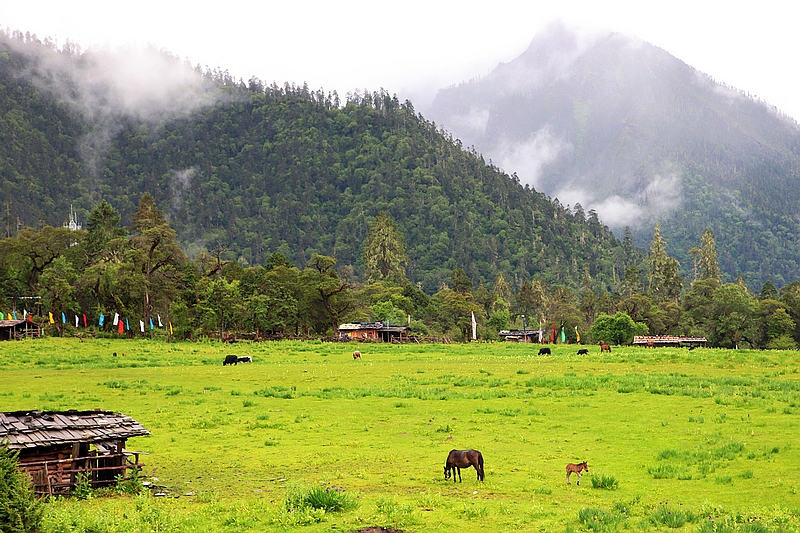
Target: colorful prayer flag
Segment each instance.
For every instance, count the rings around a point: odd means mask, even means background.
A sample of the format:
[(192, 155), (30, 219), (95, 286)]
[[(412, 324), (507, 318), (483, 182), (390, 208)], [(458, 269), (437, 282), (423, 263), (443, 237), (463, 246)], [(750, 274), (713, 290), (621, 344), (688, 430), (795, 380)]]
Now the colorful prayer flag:
[(561, 342), (562, 344), (566, 342), (565, 331), (564, 332), (564, 328), (562, 325), (561, 332)]
[(119, 322), (119, 318), (120, 318), (118, 313), (115, 313), (113, 323), (114, 326), (117, 326)]
[(140, 320), (140, 329), (143, 334), (145, 330), (145, 325), (144, 321)]
[(17, 316), (16, 311), (13, 311), (13, 319), (16, 320), (17, 320)]
[(60, 313), (62, 314), (62, 324), (66, 324), (66, 317), (64, 312)]
[(52, 312), (49, 312), (49, 320), (50, 324), (54, 324), (55, 322), (54, 317)]
[(576, 324), (575, 328), (576, 338), (576, 342), (579, 343), (580, 343), (580, 335)]
[(126, 330), (129, 331), (130, 331), (129, 319), (127, 318), (126, 317), (125, 322)]
[(99, 319), (99, 326), (101, 326), (102, 327), (104, 323), (104, 314), (101, 313)]
[(79, 326), (79, 320), (80, 320), (78, 315), (75, 315), (75, 327), (78, 328)]
[(173, 328), (171, 322), (169, 322), (169, 326), (170, 334), (173, 334)]
[(84, 327), (88, 327), (87, 317), (86, 314), (82, 314)]
[(154, 325), (152, 317), (151, 318), (150, 316), (149, 321), (150, 330), (152, 330), (154, 329)]
[(118, 329), (118, 333), (121, 334), (124, 332), (124, 325), (123, 321), (119, 320), (117, 322)]
[(158, 324), (159, 328), (163, 327), (163, 325), (160, 315), (158, 315)]

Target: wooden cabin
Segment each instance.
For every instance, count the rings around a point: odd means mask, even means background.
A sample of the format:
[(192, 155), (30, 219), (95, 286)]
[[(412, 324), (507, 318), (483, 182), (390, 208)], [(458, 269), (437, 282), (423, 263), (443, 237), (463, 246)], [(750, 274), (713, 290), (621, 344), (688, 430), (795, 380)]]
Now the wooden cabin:
[(502, 338), (504, 341), (511, 342), (539, 343), (542, 338), (544, 341), (544, 336), (542, 335), (542, 331), (537, 329), (538, 330), (502, 330), (498, 332), (498, 336)]
[(681, 347), (685, 346), (690, 347), (706, 346), (708, 340), (704, 337), (690, 337), (680, 336), (664, 335), (662, 336), (635, 336), (633, 342), (633, 346), (648, 347)]
[(5, 340), (20, 340), (24, 338), (37, 338), (41, 337), (41, 328), (33, 322), (26, 320), (0, 320), (0, 341)]
[(380, 340), (386, 342), (403, 342), (408, 341), (408, 326), (389, 326), (377, 321), (376, 323), (353, 323), (341, 324), (339, 327), (339, 333), (342, 338), (354, 340)]
[(19, 466), (30, 475), (35, 493), (45, 495), (66, 495), (71, 493), (81, 474), (87, 475), (92, 489), (114, 484), (120, 475), (123, 480), (128, 478), (128, 470), (142, 468), (138, 457), (146, 452), (131, 452), (124, 447), (129, 437), (149, 435), (151, 433), (129, 416), (108, 411), (69, 411), (61, 412), (20, 411), (0, 413), (0, 440), (6, 441), (10, 449), (19, 450)]

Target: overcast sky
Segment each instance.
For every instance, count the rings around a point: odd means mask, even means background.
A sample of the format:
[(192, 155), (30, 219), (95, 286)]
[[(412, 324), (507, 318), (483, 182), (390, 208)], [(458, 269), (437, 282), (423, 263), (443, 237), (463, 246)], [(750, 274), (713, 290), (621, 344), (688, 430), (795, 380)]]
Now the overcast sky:
[(307, 82), (312, 89), (336, 90), (342, 95), (355, 89), (377, 90), (382, 87), (404, 99), (411, 98), (418, 110), (426, 109), (436, 89), (485, 74), (499, 62), (508, 62), (525, 50), (537, 31), (558, 18), (571, 28), (619, 31), (648, 41), (720, 81), (755, 95), (800, 121), (800, 32), (797, 27), (800, 4), (795, 0), (748, 2), (685, 0), (651, 2), (584, 0), (518, 0), (466, 1), (406, 0), (394, 3), (362, 0), (337, 2), (270, 0), (254, 1), (232, 0), (209, 3), (168, 0), (75, 0), (71, 1), (0, 0), (0, 26), (56, 39), (60, 47), (68, 38), (83, 48), (155, 45), (201, 66), (220, 67), (245, 80), (254, 75), (267, 82)]

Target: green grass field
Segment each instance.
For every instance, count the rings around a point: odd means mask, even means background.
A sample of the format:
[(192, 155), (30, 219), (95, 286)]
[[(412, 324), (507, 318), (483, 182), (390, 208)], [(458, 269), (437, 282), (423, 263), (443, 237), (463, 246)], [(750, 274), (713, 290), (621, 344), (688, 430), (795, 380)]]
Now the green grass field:
[[(168, 497), (124, 496), (61, 500), (47, 504), (46, 528), (52, 532), (251, 531), (351, 531), (376, 525), (408, 531), (634, 531), (763, 532), (800, 531), (800, 499), (796, 488), (800, 471), (800, 353), (791, 352), (617, 348), (604, 356), (593, 346), (589, 356), (576, 356), (576, 346), (554, 346), (552, 356), (535, 356), (538, 347), (511, 344), (428, 345), (341, 344), (290, 342), (233, 345), (139, 341), (49, 339), (0, 343), (0, 410), (109, 409), (129, 414), (150, 430), (153, 435), (129, 440), (128, 449), (147, 451), (144, 473), (169, 489)], [(478, 448), (485, 456), (486, 482), (477, 482), (474, 469), (462, 470), (463, 484), (444, 480), (443, 467), (449, 449)], [(324, 511), (296, 502), (324, 488), (346, 501), (341, 510)], [(586, 460), (590, 466), (580, 485), (566, 485), (565, 464)], [(227, 353), (252, 356), (254, 363), (222, 367)], [(351, 359), (356, 348), (364, 354), (361, 361)]]

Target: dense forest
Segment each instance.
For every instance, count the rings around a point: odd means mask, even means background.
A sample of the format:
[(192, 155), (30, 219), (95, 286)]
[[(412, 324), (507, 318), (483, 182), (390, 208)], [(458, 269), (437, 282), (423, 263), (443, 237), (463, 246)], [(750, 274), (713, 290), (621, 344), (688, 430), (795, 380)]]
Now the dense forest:
[(371, 322), (408, 326), (412, 337), (448, 341), (470, 340), (474, 321), (478, 339), (497, 340), (503, 330), (524, 328), (544, 330), (544, 341), (629, 344), (637, 334), (706, 336), (711, 346), (786, 349), (795, 348), (800, 338), (800, 282), (792, 282), (779, 291), (767, 281), (758, 295), (752, 294), (742, 282), (722, 283), (713, 232), (706, 230), (694, 253), (693, 277), (686, 291), (675, 260), (666, 253), (666, 243), (656, 225), (648, 255), (628, 268), (617, 292), (586, 286), (575, 290), (534, 277), (515, 287), (500, 272), (490, 284), (475, 280), (457, 266), (432, 296), (408, 281), (405, 267), (410, 264), (404, 235), (395, 221), (383, 211), (368, 224), (362, 252), (363, 282), (353, 281), (353, 268), (342, 268), (333, 257), (314, 253), (300, 269), (279, 252), (272, 253), (264, 265), (243, 266), (240, 261), (222, 259), (223, 248), (198, 254), (191, 262), (177, 244), (177, 235), (148, 192), (140, 198), (130, 229), (120, 226), (120, 213), (104, 200), (90, 212), (86, 229), (54, 228), (22, 229), (17, 236), (0, 240), (0, 309), (6, 317), (35, 321), (51, 335), (157, 336), (172, 339), (215, 338), (225, 340), (244, 338), (261, 339), (300, 335), (338, 337), (340, 323)]
[[(475, 315), (480, 339), (497, 339), (499, 331), (520, 326), (558, 328), (566, 342), (629, 342), (635, 333), (700, 335), (715, 346), (793, 348), (800, 339), (800, 283), (764, 283), (759, 294), (753, 294), (742, 277), (726, 284), (714, 231), (704, 227), (701, 238), (686, 241), (691, 258), (682, 265), (668, 253), (670, 244), (655, 224), (648, 253), (635, 247), (630, 229), (618, 241), (592, 210), (565, 206), (509, 176), (417, 113), (412, 105), (382, 91), (339, 95), (296, 86), (234, 80), (224, 71), (194, 68), (156, 50), (161, 65), (184, 74), (161, 87), (122, 87), (97, 73), (104, 59), (68, 45), (61, 50), (32, 36), (15, 34), (0, 36), (0, 189), (6, 238), (0, 240), (0, 310), (8, 317), (21, 311), (52, 334), (153, 335), (181, 338), (246, 336), (334, 335), (343, 321), (366, 321), (409, 324), (414, 335), (467, 341)], [(85, 229), (71, 229), (63, 225), (73, 208)], [(704, 221), (697, 217), (685, 222), (700, 230)], [(125, 327), (111, 324), (111, 316), (124, 318)]]
[(489, 282), (502, 273), (515, 288), (536, 275), (547, 282), (607, 290), (620, 283), (623, 271), (635, 260), (591, 211), (567, 208), (505, 174), (417, 113), (410, 102), (402, 102), (384, 91), (348, 94), (342, 102), (337, 95), (295, 86), (265, 85), (258, 80), (236, 81), (224, 72), (192, 69), (176, 60), (173, 67), (189, 71), (198, 105), (175, 110), (166, 104), (144, 113), (130, 106), (105, 82), (84, 87), (82, 79), (92, 79), (93, 57), (70, 46), (58, 51), (51, 43), (15, 33), (0, 38), (0, 181), (7, 237), (24, 227), (61, 226), (73, 205), (82, 218), (102, 199), (119, 210), (124, 224), (129, 225), (141, 194), (150, 193), (177, 233), (177, 241), (190, 258), (204, 251), (224, 249), (220, 256), (247, 266), (262, 264), (277, 251), (301, 268), (316, 254), (331, 256), (357, 280), (363, 270), (361, 251), (369, 223), (382, 211), (396, 220), (408, 246), (407, 278), (429, 293), (435, 292), (457, 266), (474, 279)]

